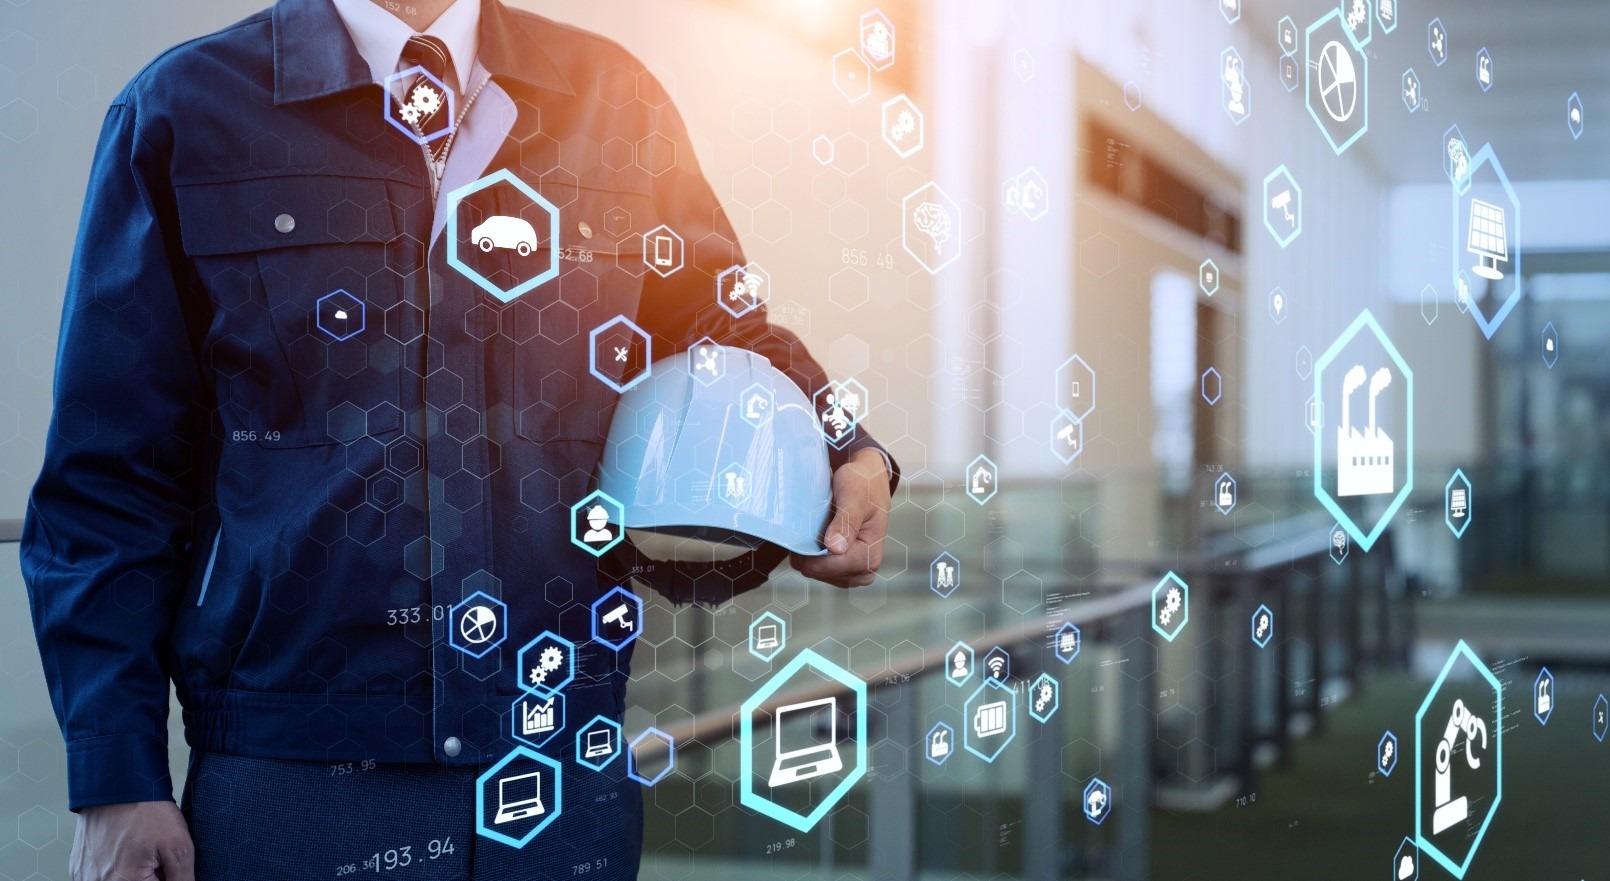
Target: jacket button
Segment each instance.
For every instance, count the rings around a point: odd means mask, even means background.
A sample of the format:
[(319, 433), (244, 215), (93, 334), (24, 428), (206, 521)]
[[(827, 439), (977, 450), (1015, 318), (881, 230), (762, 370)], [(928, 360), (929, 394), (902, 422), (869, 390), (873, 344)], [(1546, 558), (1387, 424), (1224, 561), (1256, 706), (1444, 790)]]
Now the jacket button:
[(291, 214), (282, 213), (277, 216), (274, 221), (274, 225), (277, 231), (283, 234), (288, 234), (294, 230), (296, 223), (295, 219)]
[(455, 736), (450, 736), (444, 741), (443, 748), (444, 753), (449, 757), (456, 757), (462, 752), (462, 742)]
[(585, 221), (578, 222), (578, 231), (583, 237), (588, 239), (592, 238), (593, 234), (591, 226)]

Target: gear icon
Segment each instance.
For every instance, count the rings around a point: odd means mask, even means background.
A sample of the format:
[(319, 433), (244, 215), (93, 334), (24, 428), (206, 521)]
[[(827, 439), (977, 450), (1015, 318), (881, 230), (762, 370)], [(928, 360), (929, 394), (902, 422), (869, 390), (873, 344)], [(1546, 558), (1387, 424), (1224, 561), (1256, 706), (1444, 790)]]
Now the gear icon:
[(1036, 713), (1043, 713), (1053, 698), (1054, 693), (1052, 684), (1048, 681), (1044, 681), (1039, 684), (1038, 693), (1034, 705), (1034, 709)]
[(409, 125), (416, 125), (421, 121), (422, 117), (420, 110), (414, 104), (404, 104), (399, 106), (398, 111), (399, 116), (403, 122)]
[(443, 95), (425, 81), (419, 81), (411, 90), (409, 104), (426, 117), (433, 115), (440, 109)]
[(1181, 592), (1178, 587), (1171, 587), (1167, 592), (1164, 604), (1158, 616), (1160, 624), (1166, 627), (1170, 625), (1173, 615), (1181, 608), (1182, 600)]
[(564, 661), (564, 653), (558, 646), (548, 646), (540, 653), (537, 666), (531, 669), (529, 676), (530, 681), (533, 686), (539, 686), (547, 679), (548, 675), (559, 669)]

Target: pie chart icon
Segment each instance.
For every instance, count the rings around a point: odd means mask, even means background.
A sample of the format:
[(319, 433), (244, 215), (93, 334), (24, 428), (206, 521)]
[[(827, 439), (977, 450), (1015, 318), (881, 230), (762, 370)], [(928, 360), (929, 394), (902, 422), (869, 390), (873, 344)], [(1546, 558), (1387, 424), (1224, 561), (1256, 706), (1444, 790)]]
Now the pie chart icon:
[(460, 621), (460, 632), (468, 644), (481, 644), (493, 638), (497, 630), (497, 618), (495, 612), (487, 606), (477, 605), (471, 607), (464, 612)]
[(1327, 43), (1321, 51), (1317, 74), (1321, 100), (1327, 114), (1337, 122), (1346, 122), (1355, 110), (1358, 94), (1358, 78), (1352, 55), (1336, 40)]

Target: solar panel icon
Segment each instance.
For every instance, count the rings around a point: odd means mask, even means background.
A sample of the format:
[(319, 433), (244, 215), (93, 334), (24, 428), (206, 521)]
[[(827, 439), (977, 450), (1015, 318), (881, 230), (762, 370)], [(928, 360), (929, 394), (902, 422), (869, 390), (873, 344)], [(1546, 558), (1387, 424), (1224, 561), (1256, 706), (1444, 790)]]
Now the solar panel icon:
[(1502, 207), (1477, 199), (1472, 199), (1471, 205), (1468, 243), (1467, 250), (1478, 257), (1478, 261), (1471, 270), (1480, 277), (1495, 281), (1500, 280), (1505, 276), (1496, 264), (1508, 261), (1505, 211)]

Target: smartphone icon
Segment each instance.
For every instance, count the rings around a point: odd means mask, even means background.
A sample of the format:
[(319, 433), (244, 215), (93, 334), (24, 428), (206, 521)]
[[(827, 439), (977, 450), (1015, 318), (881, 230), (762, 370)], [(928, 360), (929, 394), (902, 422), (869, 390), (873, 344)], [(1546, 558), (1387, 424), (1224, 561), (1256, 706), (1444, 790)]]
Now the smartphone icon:
[(672, 237), (665, 235), (657, 235), (654, 239), (654, 264), (661, 267), (668, 267), (673, 264), (674, 254), (674, 243)]

